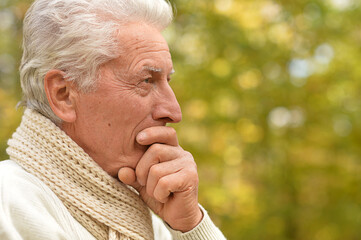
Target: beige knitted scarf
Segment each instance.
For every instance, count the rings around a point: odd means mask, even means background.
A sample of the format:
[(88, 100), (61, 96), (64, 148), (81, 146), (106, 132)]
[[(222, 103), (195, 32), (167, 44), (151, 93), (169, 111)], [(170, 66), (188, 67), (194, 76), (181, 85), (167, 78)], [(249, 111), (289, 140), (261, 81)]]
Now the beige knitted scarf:
[(26, 109), (19, 127), (8, 142), (7, 152), (12, 160), (16, 161), (27, 171), (42, 180), (61, 200), (75, 219), (80, 223), (97, 239), (153, 239), (153, 232), (150, 211), (137, 194), (116, 179), (109, 175), (101, 168), (68, 136), (52, 122), (47, 118), (33, 110)]

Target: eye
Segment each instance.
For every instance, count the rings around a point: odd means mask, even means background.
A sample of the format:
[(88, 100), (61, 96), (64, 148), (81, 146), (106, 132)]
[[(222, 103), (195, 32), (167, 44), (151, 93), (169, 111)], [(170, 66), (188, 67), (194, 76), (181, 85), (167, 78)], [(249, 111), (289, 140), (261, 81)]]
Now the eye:
[(144, 78), (139, 81), (137, 85), (140, 88), (144, 90), (150, 90), (153, 85), (154, 81), (151, 77), (147, 77), (149, 78)]
[(137, 85), (140, 87), (144, 88), (147, 87), (147, 88), (149, 87), (152, 82), (153, 84), (153, 82), (152, 78), (148, 77), (149, 78), (145, 78), (139, 81)]

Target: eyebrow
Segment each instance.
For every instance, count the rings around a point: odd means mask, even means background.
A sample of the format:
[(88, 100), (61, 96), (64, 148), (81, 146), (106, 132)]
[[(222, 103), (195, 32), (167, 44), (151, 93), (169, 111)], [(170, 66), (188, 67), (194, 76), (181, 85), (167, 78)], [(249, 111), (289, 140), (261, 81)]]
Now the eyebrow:
[[(147, 70), (152, 72), (157, 73), (163, 72), (163, 69), (162, 68), (158, 68), (150, 66), (145, 66), (144, 65), (143, 70)], [(171, 75), (175, 73), (175, 71), (176, 70), (172, 69), (169, 75)]]

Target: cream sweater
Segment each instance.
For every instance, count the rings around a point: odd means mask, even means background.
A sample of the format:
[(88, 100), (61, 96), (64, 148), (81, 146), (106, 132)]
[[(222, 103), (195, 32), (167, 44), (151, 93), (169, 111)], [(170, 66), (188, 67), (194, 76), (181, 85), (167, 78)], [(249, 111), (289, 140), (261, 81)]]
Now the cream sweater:
[[(9, 160), (0, 162), (0, 240), (43, 240), (47, 239), (56, 240), (61, 240), (65, 239), (74, 240), (96, 240), (79, 222), (75, 220), (57, 196), (40, 180), (23, 169), (13, 161)], [(153, 214), (152, 219), (155, 240), (182, 239), (186, 240), (197, 239), (225, 239), (217, 227), (213, 224), (205, 210), (203, 208), (204, 218), (198, 226), (188, 233), (183, 233), (173, 230), (168, 227), (157, 217)]]

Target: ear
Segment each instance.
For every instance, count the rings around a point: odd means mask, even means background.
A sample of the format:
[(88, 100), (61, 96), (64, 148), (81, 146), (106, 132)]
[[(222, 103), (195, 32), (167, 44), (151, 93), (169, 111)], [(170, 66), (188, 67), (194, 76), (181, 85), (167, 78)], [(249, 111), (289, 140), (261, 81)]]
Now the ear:
[(76, 103), (76, 95), (77, 91), (73, 83), (69, 81), (66, 81), (64, 72), (59, 70), (54, 69), (47, 72), (44, 78), (44, 87), (47, 98), (50, 106), (55, 115), (57, 116), (65, 122), (74, 122), (76, 119), (76, 113), (75, 109)]

